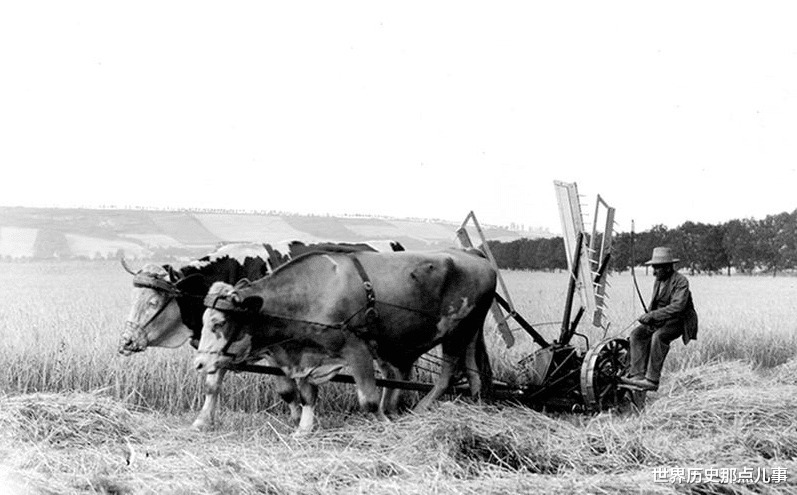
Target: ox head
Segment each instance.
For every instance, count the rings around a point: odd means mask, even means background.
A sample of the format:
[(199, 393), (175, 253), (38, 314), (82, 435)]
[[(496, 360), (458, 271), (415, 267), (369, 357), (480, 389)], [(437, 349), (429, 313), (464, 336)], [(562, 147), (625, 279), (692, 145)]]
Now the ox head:
[(145, 350), (147, 346), (177, 347), (183, 344), (192, 334), (191, 330), (183, 323), (177, 299), (181, 294), (180, 281), (175, 280), (177, 276), (170, 266), (160, 266), (153, 264), (147, 264), (137, 272), (133, 272), (122, 259), (123, 267), (134, 276), (133, 283), (132, 306), (121, 337), (119, 352), (126, 355)]
[(248, 285), (248, 281), (244, 279), (234, 287), (224, 282), (217, 282), (212, 285), (205, 299), (206, 309), (203, 316), (202, 334), (194, 364), (197, 370), (212, 374), (229, 364), (241, 362), (249, 356), (252, 346), (251, 326), (255, 316), (262, 306), (263, 300), (257, 296), (243, 297), (236, 291)]

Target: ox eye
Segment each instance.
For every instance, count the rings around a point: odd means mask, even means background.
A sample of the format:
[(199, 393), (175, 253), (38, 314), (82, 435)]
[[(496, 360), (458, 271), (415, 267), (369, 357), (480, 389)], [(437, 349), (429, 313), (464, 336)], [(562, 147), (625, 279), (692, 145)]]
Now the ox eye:
[(148, 301), (148, 305), (151, 307), (156, 307), (159, 305), (159, 301), (156, 299), (151, 299)]

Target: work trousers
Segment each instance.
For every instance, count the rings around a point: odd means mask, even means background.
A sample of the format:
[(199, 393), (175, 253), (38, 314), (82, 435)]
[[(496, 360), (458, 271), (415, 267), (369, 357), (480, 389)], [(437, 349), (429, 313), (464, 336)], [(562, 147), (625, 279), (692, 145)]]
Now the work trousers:
[(637, 377), (644, 376), (655, 383), (659, 382), (665, 359), (669, 351), (670, 343), (682, 335), (683, 331), (683, 324), (677, 323), (654, 328), (648, 325), (641, 324), (632, 330), (630, 336), (630, 357), (631, 361), (629, 375)]

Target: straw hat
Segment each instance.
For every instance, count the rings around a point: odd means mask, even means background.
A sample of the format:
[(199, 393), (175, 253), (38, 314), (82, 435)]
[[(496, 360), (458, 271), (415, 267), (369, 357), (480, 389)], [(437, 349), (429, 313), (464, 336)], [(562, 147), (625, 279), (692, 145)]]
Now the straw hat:
[(679, 259), (673, 257), (671, 248), (667, 247), (655, 247), (653, 250), (652, 258), (644, 264), (647, 265), (651, 265), (666, 264), (675, 263), (679, 261)]

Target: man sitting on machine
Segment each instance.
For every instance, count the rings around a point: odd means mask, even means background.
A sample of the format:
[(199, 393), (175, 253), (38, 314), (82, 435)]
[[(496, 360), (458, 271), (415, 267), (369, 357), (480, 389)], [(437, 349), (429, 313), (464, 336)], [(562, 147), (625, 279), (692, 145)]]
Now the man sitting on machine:
[(685, 344), (697, 337), (698, 319), (694, 306), (687, 278), (674, 270), (674, 263), (680, 261), (673, 257), (669, 247), (656, 247), (653, 251), (652, 259), (644, 264), (653, 266), (655, 281), (652, 300), (647, 311), (637, 319), (641, 323), (630, 332), (630, 367), (628, 375), (621, 378), (621, 382), (640, 389), (654, 391), (658, 389), (660, 377), (664, 362), (669, 350), (669, 344), (681, 335)]

